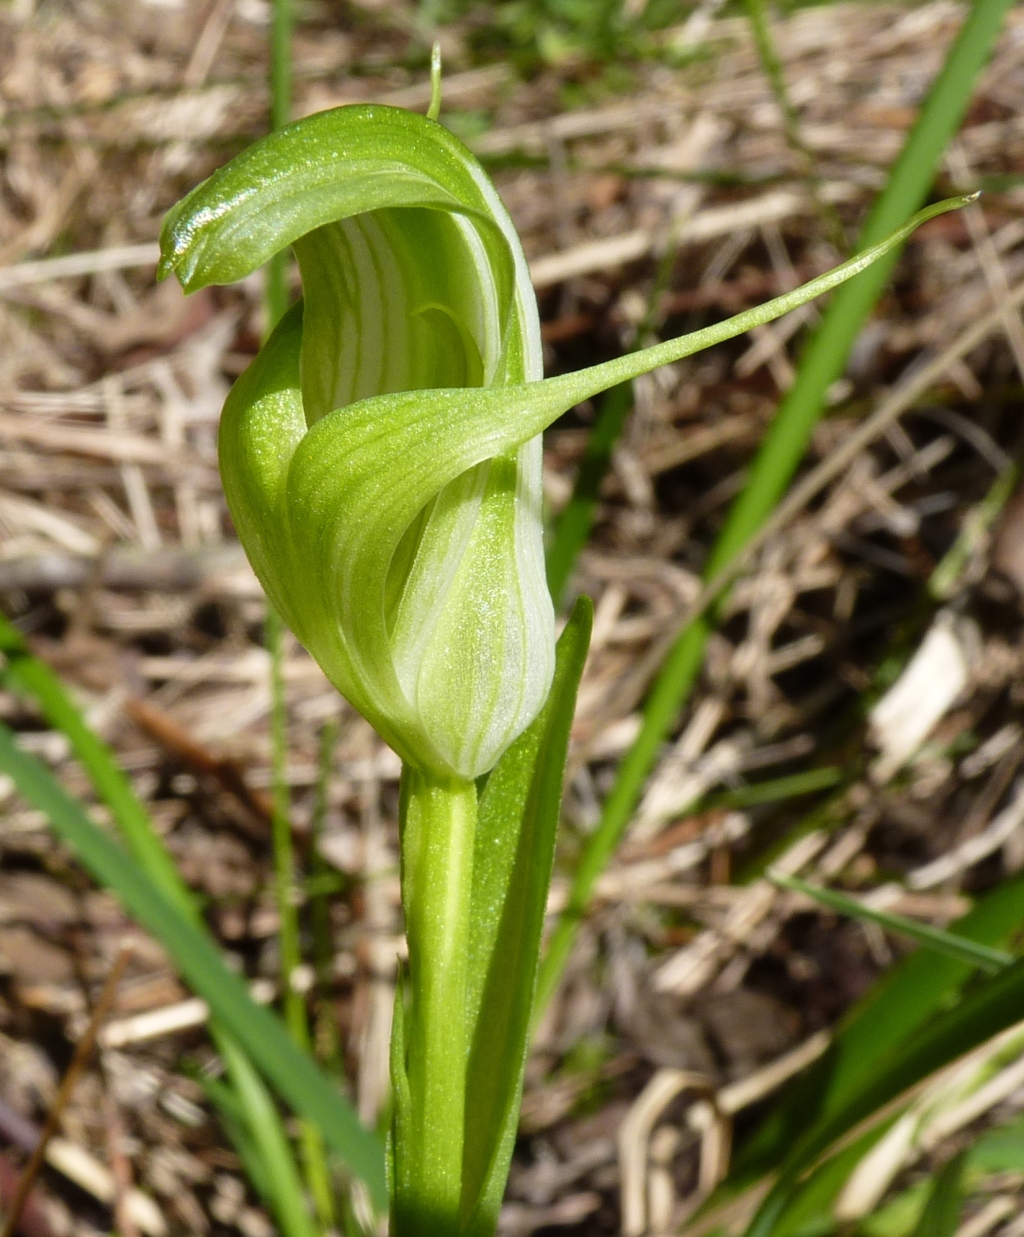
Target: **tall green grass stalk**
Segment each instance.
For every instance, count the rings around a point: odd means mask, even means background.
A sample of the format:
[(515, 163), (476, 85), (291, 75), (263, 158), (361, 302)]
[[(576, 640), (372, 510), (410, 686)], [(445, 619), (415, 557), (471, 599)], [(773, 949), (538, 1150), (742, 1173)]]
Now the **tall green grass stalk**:
[[(562, 603), (567, 585), (579, 554), (589, 538), (597, 510), (601, 484), (608, 470), (613, 452), (634, 402), (632, 381), (616, 385), (603, 396), (593, 428), (589, 436), (570, 499), (557, 521), (553, 538), (546, 555), (546, 575), (550, 594), (556, 607)], [(659, 320), (661, 299), (669, 284), (678, 249), (678, 231), (683, 220), (679, 218), (673, 226), (670, 240), (658, 263), (648, 296), (644, 316), (638, 328), (630, 352), (638, 351), (646, 345)]]
[[(285, 1023), (298, 1048), (309, 1055), (312, 1045), (305, 999), (297, 986), (302, 960), (297, 899), (298, 887), (292, 835), (289, 787), (287, 777), (287, 719), (283, 672), (283, 624), (274, 607), (268, 603), (265, 641), (270, 654), (272, 769), (272, 843), (275, 877), (275, 894), (279, 920), (278, 937)], [(305, 1177), (321, 1224), (326, 1228), (334, 1227), (334, 1205), (322, 1133), (313, 1125), (303, 1120), (300, 1130), (301, 1153)]]
[[(292, 108), (292, 40), (293, 16), (292, 0), (273, 0), (270, 40), (269, 80), (271, 100), (270, 128), (276, 131), (290, 122)], [(267, 334), (277, 325), (288, 306), (288, 288), (287, 284), (288, 254), (284, 251), (275, 254), (266, 264), (265, 279), (265, 299)]]
[[(272, 828), (276, 895), (279, 918), (279, 941), (285, 1022), (297, 1046), (308, 1054), (312, 1048), (305, 999), (296, 989), (295, 982), (302, 961), (296, 900), (297, 884), (291, 833), (290, 805), (286, 773), (287, 736), (282, 664), (283, 623), (273, 606), (268, 602), (265, 637), (271, 663), (273, 796)], [(292, 0), (273, 0), (270, 49), (271, 130), (277, 130), (290, 123), (292, 107)], [(327, 1229), (335, 1226), (334, 1204), (322, 1133), (312, 1124), (303, 1120), (299, 1133), (304, 1173), (321, 1224)], [(266, 267), (265, 301), (268, 336), (288, 308), (288, 252), (275, 253)]]
[[(379, 1207), (385, 1202), (382, 1146), (359, 1125), (358, 1118), (333, 1085), (296, 1046), (277, 1019), (253, 1002), (241, 980), (226, 968), (191, 895), (147, 813), (109, 749), (89, 727), (52, 669), (30, 654), (19, 631), (0, 614), (0, 686), (36, 701), (50, 725), (65, 734), (97, 794), (110, 812), (124, 849), (95, 826), (78, 803), (66, 794), (46, 768), (20, 750), (7, 730), (0, 730), (0, 768), (12, 778), (25, 798), (46, 815), (96, 879), (115, 892), (130, 913), (166, 947), (184, 976), (211, 1005), (211, 1033), (219, 1050), (227, 1046), (235, 1108), (247, 1124), (252, 1146), (288, 1146), (282, 1131), (265, 1129), (266, 1121), (280, 1121), (253, 1063), (296, 1110), (317, 1126), (355, 1173), (364, 1177)], [(300, 1188), (291, 1156), (266, 1179), (282, 1189), (271, 1201), (287, 1237), (298, 1237), (287, 1221)], [(232, 1040), (245, 1051), (231, 1051)]]
[[(771, 513), (793, 477), (824, 409), (828, 389), (844, 370), (851, 347), (892, 272), (899, 253), (893, 252), (838, 290), (801, 359), (795, 384), (784, 398), (752, 466), (746, 485), (733, 505), (704, 569), (708, 580), (736, 556)], [(713, 610), (685, 629), (671, 650), (645, 704), (640, 734), (623, 760), (597, 829), (589, 838), (573, 877), (569, 901), (552, 935), (539, 980), (538, 1011), (550, 1000), (570, 953), (580, 919), (590, 901), (594, 886), (618, 846), (663, 742), (674, 727), (702, 666), (707, 639), (716, 622)], [(900, 225), (927, 197), (939, 160), (964, 117), (976, 79), (992, 50), (1012, 0), (975, 0), (861, 234), (859, 248), (863, 250)]]
[(746, 10), (760, 61), (782, 115), (786, 136), (790, 145), (805, 161), (810, 162), (810, 156), (801, 136), (798, 117), (789, 95), (781, 61), (772, 35), (769, 16), (765, 0), (744, 0)]
[(336, 1017), (330, 995), (334, 954), (329, 893), (340, 887), (335, 874), (321, 852), (320, 845), (327, 818), (329, 785), (339, 733), (338, 722), (330, 721), (323, 726), (319, 745), (317, 784), (310, 831), (309, 873), (307, 884), (310, 908), (313, 962), (316, 979), (316, 995), (314, 1041), (315, 1052), (322, 1065), (335, 1075), (342, 1073), (341, 1047)]

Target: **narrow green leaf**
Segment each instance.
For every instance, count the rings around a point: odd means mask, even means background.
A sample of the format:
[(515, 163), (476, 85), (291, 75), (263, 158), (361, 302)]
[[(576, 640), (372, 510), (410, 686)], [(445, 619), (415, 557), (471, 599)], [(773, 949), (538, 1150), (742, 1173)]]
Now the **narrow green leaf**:
[[(886, 1055), (904, 1043), (956, 999), (959, 989), (975, 972), (975, 965), (947, 956), (920, 951), (903, 959), (875, 983), (866, 996), (847, 1014), (829, 1050), (787, 1090), (766, 1120), (738, 1149), (729, 1176), (720, 1193), (731, 1194), (779, 1166), (804, 1128), (837, 1114), (864, 1079), (872, 1076), (881, 1068)], [(1024, 877), (1018, 877), (999, 886), (950, 927), (957, 937), (993, 948), (1008, 941), (1024, 921)]]
[(207, 1001), (215, 1018), (234, 1036), (277, 1090), (304, 1117), (319, 1126), (328, 1144), (340, 1155), (352, 1172), (365, 1180), (378, 1207), (386, 1207), (383, 1156), (379, 1141), (364, 1129), (353, 1111), (309, 1057), (297, 1051), (281, 1021), (252, 1000), (241, 977), (228, 970), (211, 940), (152, 880), (137, 862), (101, 831), (40, 762), (19, 748), (7, 726), (0, 725), (0, 767), (13, 781), (25, 799), (48, 816), (53, 825), (97, 881), (114, 892), (130, 914), (165, 946), (185, 980)]
[(743, 808), (795, 798), (834, 788), (850, 780), (850, 769), (833, 766), (823, 766), (780, 777), (746, 784), (709, 796), (706, 802), (707, 806)]
[(609, 465), (613, 449), (633, 405), (633, 384), (628, 382), (614, 387), (605, 394), (589, 437), (569, 501), (557, 520), (551, 545), (546, 557), (546, 566), (548, 586), (555, 605), (560, 605), (577, 559), (589, 536), (598, 502), (601, 485)]
[(764, 0), (745, 0), (745, 6), (762, 68), (767, 78), (777, 105), (782, 114), (787, 139), (791, 147), (808, 162), (808, 151), (801, 138), (799, 120), (788, 91), (782, 63), (776, 48)]
[(970, 562), (976, 561), (982, 545), (986, 545), (989, 532), (1016, 489), (1020, 473), (1018, 466), (1011, 463), (1000, 472), (981, 501), (968, 508), (955, 541), (935, 567), (928, 581), (928, 593), (937, 602), (949, 601), (964, 585), (965, 570)]
[(769, 870), (766, 877), (780, 887), (800, 893), (841, 914), (876, 924), (889, 931), (909, 937), (929, 949), (979, 968), (989, 973), (995, 973), (1014, 961), (1013, 955), (978, 943), (967, 938), (906, 917), (871, 908), (855, 898), (837, 891), (808, 883), (796, 877), (788, 876), (775, 870)]
[(480, 802), (474, 858), (474, 929), (469, 968), (468, 1019), (474, 1031), (467, 1078), (466, 1136), (463, 1166), (463, 1231), (466, 1237), (491, 1237), (495, 1229), (516, 1132), (542, 930), (560, 811), (565, 764), (578, 687), (587, 654), (592, 623), (592, 604), (585, 597), (578, 601), (558, 644), (555, 675), (549, 700), (535, 722), (506, 753), (489, 777)]
[[(773, 1228), (773, 1237), (805, 1237), (810, 1231), (828, 1231), (834, 1226), (834, 1205), (854, 1169), (880, 1139), (887, 1133), (906, 1110), (906, 1104), (887, 1111), (886, 1115), (853, 1141), (827, 1157), (794, 1190)], [(966, 1150), (963, 1179), (971, 1189), (985, 1173), (1024, 1172), (1024, 1122), (1017, 1122), (986, 1133)], [(929, 1199), (934, 1196), (935, 1178), (930, 1177), (918, 1181), (861, 1220), (857, 1231), (865, 1237), (910, 1237), (919, 1223)]]
[(832, 1214), (834, 1203), (859, 1162), (894, 1124), (896, 1116), (888, 1116), (818, 1165), (794, 1188), (773, 1229), (773, 1237), (797, 1237), (812, 1232), (828, 1232), (835, 1226)]
[(293, 23), (292, 0), (273, 0), (270, 50), (271, 129), (277, 130), (285, 126), (291, 119), (292, 97), (292, 27)]
[(254, 1184), (262, 1183), (265, 1200), (275, 1215), (285, 1237), (315, 1237), (316, 1231), (307, 1209), (302, 1185), (292, 1147), (270, 1094), (248, 1057), (232, 1039), (219, 1046), (232, 1084), (230, 1090), (223, 1088), (213, 1098), (222, 1102), (229, 1096), (235, 1100), (236, 1133), (243, 1130), (240, 1152), (245, 1159), (246, 1150), (259, 1176), (254, 1178)]
[(1020, 1020), (1024, 1012), (1024, 958), (975, 986), (956, 1007), (937, 1016), (909, 1040), (882, 1054), (873, 1068), (865, 1070), (848, 1088), (841, 1104), (817, 1120), (805, 1120), (783, 1164), (778, 1179), (748, 1229), (745, 1237), (769, 1237), (789, 1202), (801, 1174), (820, 1159), (823, 1152), (840, 1137), (915, 1084)]
[[(90, 728), (56, 674), (44, 663), (31, 655), (18, 629), (0, 614), (0, 651), (5, 657), (0, 684), (36, 700), (50, 724), (64, 733), (102, 800), (106, 803), (132, 857), (171, 903), (205, 936), (205, 927), (194, 900), (145, 809), (107, 747)], [(213, 1019), (211, 1034), (225, 1061), (230, 1056), (235, 1065), (231, 1075), (246, 1079), (249, 1073), (255, 1077), (251, 1063), (232, 1038)], [(278, 1170), (281, 1174), (294, 1173), (294, 1160), (276, 1110), (264, 1108), (278, 1125), (279, 1140), (290, 1161)], [(247, 1080), (248, 1093), (254, 1095), (263, 1082)], [(235, 1096), (240, 1105), (245, 1097)]]
[[(1024, 1174), (1024, 1122), (1019, 1120), (985, 1133), (966, 1149), (963, 1182), (965, 1192), (971, 1190), (990, 1174), (1012, 1173), (1018, 1175)], [(926, 1178), (914, 1183), (861, 1221), (859, 1231), (866, 1237), (910, 1237), (921, 1220), (934, 1188), (934, 1179)]]
[(1024, 1176), (1024, 1119), (1018, 1117), (1014, 1122), (984, 1133), (970, 1150), (970, 1166), (975, 1169), (990, 1173), (1010, 1172)]
[(932, 1182), (925, 1177), (861, 1220), (858, 1231), (858, 1237), (910, 1237), (923, 1212), (928, 1200)]
[(153, 827), (146, 811), (108, 748), (89, 726), (55, 673), (42, 661), (31, 654), (20, 632), (4, 615), (0, 614), (0, 652), (5, 660), (0, 671), (0, 683), (7, 689), (36, 701), (49, 723), (67, 737), (100, 797), (108, 806), (129, 849), (139, 863), (181, 911), (198, 923), (199, 917), (191, 896), (160, 836)]
[(220, 1079), (205, 1076), (201, 1071), (190, 1070), (189, 1075), (202, 1089), (208, 1101), (215, 1110), (232, 1145), (242, 1161), (245, 1173), (253, 1188), (271, 1211), (276, 1209), (269, 1172), (263, 1158), (260, 1148), (248, 1126), (239, 1097), (231, 1085)]
[[(290, 792), (287, 779), (287, 718), (283, 673), (283, 624), (272, 606), (267, 607), (264, 641), (270, 660), (272, 771), (272, 849), (274, 861), (274, 889), (279, 921), (278, 936), (279, 965), (284, 990), (282, 1001), (284, 1021), (297, 1048), (309, 1056), (313, 1050), (305, 998), (295, 987), (293, 978), (302, 961), (298, 908), (295, 896), (297, 871), (293, 849)], [(305, 1177), (321, 1226), (326, 1229), (334, 1228), (334, 1205), (323, 1139), (316, 1127), (302, 1120), (298, 1139)]]
[(961, 1153), (943, 1167), (936, 1177), (930, 1194), (919, 1222), (914, 1231), (914, 1237), (952, 1237), (958, 1227), (963, 1198), (963, 1177), (967, 1159), (966, 1153)]

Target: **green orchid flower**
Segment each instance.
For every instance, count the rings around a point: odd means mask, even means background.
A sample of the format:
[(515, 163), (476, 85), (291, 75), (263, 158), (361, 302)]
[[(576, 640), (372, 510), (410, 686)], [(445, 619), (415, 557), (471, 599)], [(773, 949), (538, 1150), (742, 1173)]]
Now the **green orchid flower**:
[(417, 405), (391, 409), (362, 402), (400, 391), (521, 385), (543, 375), (536, 303), (515, 229), (487, 177), (456, 139), (437, 123), (399, 109), (359, 106), (321, 113), (258, 142), (178, 203), (164, 224), (161, 276), (175, 270), (186, 290), (241, 279), (286, 245), (293, 245), (302, 273), (304, 300), (286, 316), (228, 399), (221, 425), (220, 456), (226, 495), (240, 538), (269, 597), (336, 686), (407, 762), (441, 776), (471, 779), (486, 771), (537, 715), (549, 691), (554, 664), (554, 616), (544, 576), (541, 518), (541, 460), (539, 432), (467, 435), (455, 419)]
[(359, 105), (317, 113), (259, 141), (197, 187), (169, 213), (162, 233), (161, 278), (174, 270), (186, 291), (242, 279), (287, 245), (293, 246), (303, 278), (303, 301), (286, 316), (226, 401), (220, 436), (220, 461), (227, 499), (241, 541), (269, 597), (339, 690), (407, 762), (436, 776), (470, 780), (487, 771), (541, 710), (554, 667), (554, 619), (543, 568), (540, 431), (569, 407), (613, 384), (776, 316), (856, 273), (882, 252), (871, 250), (809, 285), (716, 328), (562, 379), (541, 383), (542, 361), (536, 303), (521, 246), (509, 216), (482, 168), (460, 141), (433, 120), (397, 108)]

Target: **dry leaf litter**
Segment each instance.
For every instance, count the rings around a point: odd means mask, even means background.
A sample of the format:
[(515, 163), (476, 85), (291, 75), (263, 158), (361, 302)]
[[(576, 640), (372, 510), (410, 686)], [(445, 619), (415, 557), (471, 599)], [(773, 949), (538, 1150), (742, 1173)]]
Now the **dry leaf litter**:
[[(993, 524), (984, 498), (1022, 455), (1024, 191), (997, 182), (1024, 173), (1024, 12), (1014, 10), (939, 179), (946, 189), (996, 183), (981, 205), (935, 220), (916, 235), (816, 434), (805, 470), (828, 466), (861, 423), (926, 362), (933, 377), (764, 541), (736, 586), (693, 699), (647, 786), (622, 848), (606, 874), (532, 1056), (502, 1234), (678, 1232), (727, 1167), (733, 1128), (747, 1129), (767, 1098), (822, 1050), (838, 1017), (908, 945), (873, 928), (828, 915), (761, 878), (764, 864), (869, 897), (871, 904), (943, 925), (1024, 860), (1023, 499), (1014, 497)], [(0, 14), (0, 596), (39, 654), (59, 671), (132, 779), (229, 956), (267, 1002), (280, 990), (269, 848), (270, 692), (261, 593), (231, 532), (216, 472), (215, 433), (224, 392), (255, 352), (263, 328), (260, 279), (184, 298), (173, 283), (153, 284), (161, 214), (187, 189), (266, 129), (267, 5), (258, 0), (151, 0), (133, 5), (14, 2)], [(793, 146), (744, 22), (705, 6), (658, 38), (687, 61), (634, 67), (626, 91), (604, 88), (600, 72), (570, 63), (521, 83), (507, 64), (473, 61), (467, 27), (446, 32), (445, 117), (489, 163), (524, 240), (541, 303), (549, 373), (591, 363), (630, 347), (640, 330), (673, 334), (762, 300), (835, 263), (881, 184), (964, 12), (941, 0), (916, 6), (839, 4), (799, 11), (774, 26), (799, 129)], [(8, 1198), (98, 989), (125, 945), (132, 956), (94, 1062), (76, 1089), (22, 1231), (43, 1236), (123, 1230), (148, 1235), (274, 1231), (194, 1076), (216, 1067), (201, 1003), (181, 987), (168, 960), (0, 779), (0, 1197)], [(795, 365), (813, 308), (641, 380), (573, 586), (596, 600), (596, 630), (578, 708), (551, 911), (563, 904), (573, 863), (638, 727), (638, 707), (670, 633), (695, 597), (708, 548)], [(395, 846), (398, 763), (289, 638), (285, 656), (293, 817), (299, 851), (308, 862), (322, 727), (339, 725), (320, 851), (332, 877), (327, 982), (307, 976), (322, 1048), (344, 1068), (344, 1088), (369, 1122), (387, 1101), (387, 1038), (401, 931)], [(430, 98), (425, 69), (407, 70), (413, 5), (304, 5), (295, 40), (296, 114), (366, 98), (422, 109)], [(916, 1136), (892, 1143), (848, 1183), (840, 1209), (854, 1219), (979, 1122), (1024, 1110), (1024, 1073), (1015, 1059), (971, 1107), (920, 1108)], [(2, 695), (0, 715), (104, 819), (66, 745), (26, 702)], [(584, 405), (548, 434), (545, 480), (552, 513), (566, 503), (595, 409)], [(1016, 1183), (972, 1208), (972, 1235), (1013, 1231), (1022, 1198)]]

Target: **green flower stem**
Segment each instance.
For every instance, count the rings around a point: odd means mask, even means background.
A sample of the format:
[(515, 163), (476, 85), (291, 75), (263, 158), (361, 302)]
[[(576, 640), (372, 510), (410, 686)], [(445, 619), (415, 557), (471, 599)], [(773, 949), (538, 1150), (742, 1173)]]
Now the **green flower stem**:
[(462, 1176), (467, 1064), (471, 1032), (466, 1016), (474, 841), (477, 818), (477, 792), (473, 782), (441, 781), (406, 766), (402, 786), (402, 892), (409, 949), (405, 1018), (405, 1065), (409, 1110), (395, 1175), (394, 1228), (395, 1237), (449, 1237), (458, 1231)]

